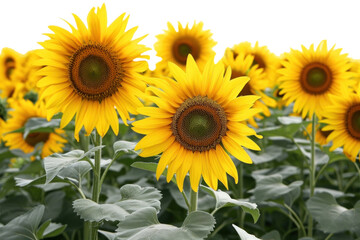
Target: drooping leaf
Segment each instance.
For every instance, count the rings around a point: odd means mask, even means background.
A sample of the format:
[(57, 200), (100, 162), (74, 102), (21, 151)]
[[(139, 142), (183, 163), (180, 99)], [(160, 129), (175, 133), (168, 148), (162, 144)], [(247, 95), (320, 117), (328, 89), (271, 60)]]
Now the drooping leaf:
[(211, 188), (205, 186), (201, 186), (202, 189), (214, 197), (216, 201), (216, 205), (215, 208), (218, 209), (225, 207), (239, 206), (247, 213), (251, 214), (255, 223), (256, 223), (260, 215), (260, 213), (258, 209), (256, 204), (243, 200), (232, 199), (229, 194), (220, 190), (215, 191)]
[(113, 145), (114, 152), (114, 156), (118, 156), (118, 154), (123, 153), (137, 153), (134, 149), (137, 143), (138, 142), (131, 142), (127, 141), (122, 140), (115, 142)]
[(336, 233), (344, 231), (348, 231), (360, 233), (360, 201), (358, 201), (352, 209), (348, 209), (338, 204), (333, 196), (326, 192), (316, 194), (306, 202), (306, 205), (314, 219), (319, 223), (319, 229), (327, 233)]
[(145, 208), (137, 211), (131, 215), (127, 216), (125, 220), (119, 223), (115, 239), (120, 240), (139, 240), (143, 239), (154, 240), (182, 239), (191, 240), (198, 240), (203, 239), (213, 230), (215, 223), (215, 219), (208, 213), (200, 211), (191, 212), (186, 218), (180, 228), (166, 224), (162, 224), (158, 221), (155, 208)]
[(54, 132), (54, 128), (55, 129), (60, 127), (60, 119), (53, 119), (49, 121), (48, 122), (46, 118), (33, 117), (28, 119), (24, 127), (24, 129), (23, 133), (25, 139), (29, 133), (36, 132)]
[(45, 208), (43, 205), (39, 205), (26, 213), (15, 218), (4, 226), (0, 228), (0, 239), (12, 240), (16, 240), (31, 239), (36, 240), (36, 233), (44, 213)]
[(238, 234), (241, 240), (262, 240), (253, 235), (248, 233), (244, 230), (237, 226), (233, 224), (232, 225)]
[(255, 153), (251, 151), (247, 151), (247, 152), (255, 164), (259, 164), (268, 162), (279, 159), (280, 157), (284, 155), (283, 148), (280, 147), (275, 145), (271, 145), (271, 146), (266, 147), (263, 151), (258, 154)]
[(50, 182), (54, 177), (58, 175), (60, 171), (74, 163), (79, 161), (88, 156), (99, 149), (105, 147), (103, 146), (99, 146), (91, 149), (87, 152), (85, 153), (81, 150), (74, 150), (70, 152), (63, 154), (58, 154), (56, 153), (44, 159), (44, 166), (46, 173), (46, 184)]
[(280, 198), (284, 198), (288, 197), (289, 205), (300, 195), (300, 188), (304, 181), (295, 181), (288, 185), (282, 184), (282, 176), (278, 174), (267, 176), (256, 180), (256, 186), (253, 190), (255, 201), (258, 202), (268, 200), (274, 200)]
[(121, 221), (128, 215), (139, 209), (148, 207), (152, 207), (157, 210), (160, 210), (160, 202), (161, 196), (160, 192), (156, 189), (152, 187), (145, 187), (143, 188), (137, 185), (129, 184), (123, 186), (120, 190), (120, 194), (111, 197), (107, 202), (108, 203), (100, 204), (88, 199), (78, 199), (73, 202), (73, 206), (76, 213), (84, 220), (94, 222), (98, 222), (102, 220), (113, 221)]

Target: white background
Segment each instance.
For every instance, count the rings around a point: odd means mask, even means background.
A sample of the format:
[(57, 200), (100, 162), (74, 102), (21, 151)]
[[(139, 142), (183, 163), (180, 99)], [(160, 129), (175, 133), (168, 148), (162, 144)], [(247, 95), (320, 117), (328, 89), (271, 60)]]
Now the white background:
[[(91, 7), (101, 6), (104, 1), (107, 9), (109, 23), (122, 13), (125, 12), (130, 15), (128, 27), (139, 26), (136, 36), (148, 35), (141, 43), (152, 48), (156, 40), (155, 36), (162, 33), (167, 27), (167, 20), (177, 26), (178, 20), (183, 24), (204, 21), (204, 29), (210, 29), (213, 34), (213, 39), (218, 42), (214, 49), (216, 53), (216, 60), (220, 59), (225, 49), (243, 41), (248, 41), (252, 43), (259, 41), (260, 45), (267, 45), (269, 49), (277, 55), (290, 50), (290, 48), (299, 49), (303, 43), (307, 48), (312, 43), (318, 44), (322, 39), (327, 39), (330, 46), (336, 44), (336, 48), (342, 48), (344, 53), (348, 53), (351, 58), (360, 59), (360, 1), (352, 0), (335, 1), (327, 0), (278, 0), (274, 1), (268, 0), (258, 1), (224, 0), (220, 1), (208, 0), (119, 0), (103, 1), (93, 0), (5, 0), (0, 0), (0, 49), (4, 47), (10, 47), (21, 53), (40, 48), (37, 43), (48, 38), (42, 34), (51, 32), (48, 28), (49, 24), (68, 28), (62, 18), (74, 24), (72, 13), (77, 14), (84, 22)], [(154, 50), (147, 52), (150, 56), (150, 68), (154, 68), (156, 62), (160, 60)]]

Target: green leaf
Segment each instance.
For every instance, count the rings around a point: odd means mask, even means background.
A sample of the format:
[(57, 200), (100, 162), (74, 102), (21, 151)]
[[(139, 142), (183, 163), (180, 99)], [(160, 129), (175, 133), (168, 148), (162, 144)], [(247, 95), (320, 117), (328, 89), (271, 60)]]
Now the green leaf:
[(277, 230), (273, 230), (273, 231), (267, 233), (260, 238), (263, 240), (281, 240), (281, 236), (280, 234)]
[(118, 141), (113, 144), (114, 154), (116, 156), (117, 156), (122, 153), (133, 153), (137, 154), (137, 153), (134, 149), (137, 143), (138, 142), (132, 142), (120, 140), (121, 141)]
[(59, 235), (66, 229), (67, 225), (64, 225), (56, 223), (50, 223), (50, 224), (45, 230), (43, 234), (43, 238), (47, 238), (54, 237)]
[(25, 125), (24, 130), (24, 138), (26, 138), (29, 133), (36, 132), (54, 132), (54, 128), (55, 129), (60, 127), (60, 119), (53, 119), (49, 121), (46, 120), (48, 119), (35, 117), (36, 118), (32, 118), (28, 119)]
[(215, 209), (217, 210), (224, 207), (240, 206), (245, 212), (251, 214), (255, 223), (256, 223), (260, 215), (260, 213), (255, 203), (251, 203), (243, 200), (240, 200), (232, 199), (227, 193), (220, 190), (215, 191), (211, 188), (201, 185), (201, 188), (208, 193), (214, 197), (216, 201), (216, 204)]
[(46, 221), (38, 228), (37, 232), (36, 230), (36, 235), (38, 239), (39, 239), (43, 238), (43, 234), (46, 229), (50, 224), (51, 223), (51, 219), (50, 219)]
[(233, 224), (232, 225), (238, 234), (241, 240), (262, 240), (258, 238), (253, 235), (252, 235), (248, 233), (244, 230), (237, 226)]
[[(148, 171), (156, 173), (156, 169), (158, 164), (157, 163), (149, 162), (135, 162), (130, 166), (132, 167)], [(167, 169), (165, 169), (162, 174), (162, 175), (166, 177), (167, 175)], [(175, 176), (170, 180), (174, 183), (177, 184)]]
[(156, 240), (181, 239), (192, 240), (199, 240), (203, 239), (214, 229), (215, 219), (208, 213), (200, 211), (191, 212), (186, 218), (180, 228), (166, 224), (162, 224), (159, 222), (154, 208), (145, 208), (137, 211), (131, 215), (127, 216), (125, 220), (119, 223), (115, 239), (120, 240), (143, 240), (141, 239)]
[(304, 181), (296, 181), (292, 183), (288, 186), (282, 183), (282, 176), (278, 174), (268, 176), (264, 176), (256, 179), (256, 186), (253, 190), (254, 195), (256, 202), (268, 200), (272, 200), (280, 198), (284, 198), (288, 197), (290, 199), (287, 199), (291, 205), (294, 200), (300, 195), (300, 188)]
[(284, 154), (283, 152), (283, 148), (278, 146), (272, 145), (270, 146), (269, 146), (264, 149), (258, 154), (255, 153), (251, 151), (247, 151), (248, 154), (255, 164), (259, 164), (268, 162), (279, 159)]
[[(201, 189), (198, 192), (198, 210), (202, 211), (206, 211), (213, 208), (215, 204), (215, 199), (211, 196), (205, 191)], [(185, 202), (184, 197), (177, 187), (177, 185), (173, 185), (169, 187), (169, 189), (171, 196), (176, 203), (183, 208), (187, 210), (188, 210), (188, 207)], [(183, 192), (187, 197), (187, 199), (190, 199), (190, 192), (191, 190), (189, 177), (184, 178)]]
[(36, 233), (44, 213), (45, 208), (43, 205), (39, 205), (31, 210), (24, 214), (19, 216), (12, 220), (4, 226), (0, 228), (0, 239), (13, 240), (20, 240), (29, 239), (38, 240), (36, 237)]
[(99, 146), (91, 149), (87, 152), (85, 153), (81, 150), (74, 150), (70, 152), (63, 154), (58, 154), (56, 153), (44, 159), (44, 166), (46, 173), (46, 180), (45, 184), (49, 183), (54, 177), (58, 175), (60, 171), (76, 162), (77, 162), (88, 156), (99, 149), (103, 148), (105, 146)]
[(283, 179), (285, 179), (291, 176), (296, 175), (300, 173), (300, 169), (294, 166), (282, 165), (278, 167), (269, 168), (265, 168), (258, 170), (253, 171), (251, 174), (251, 176), (255, 179), (259, 179), (268, 176), (276, 174), (281, 175)]
[(303, 121), (304, 120), (300, 117), (294, 116), (281, 116), (277, 118), (279, 122), (283, 125), (298, 124), (302, 123)]
[(160, 202), (161, 196), (160, 192), (156, 189), (152, 187), (145, 187), (143, 188), (137, 185), (129, 184), (123, 186), (120, 190), (120, 194), (113, 196), (104, 204), (99, 204), (88, 199), (78, 199), (73, 202), (73, 206), (76, 213), (84, 220), (94, 222), (98, 222), (102, 220), (113, 221), (122, 221), (128, 215), (139, 209), (147, 207), (152, 207), (157, 210), (160, 210)]
[(348, 209), (338, 204), (333, 196), (327, 192), (323, 192), (315, 195), (306, 202), (306, 205), (314, 219), (319, 223), (318, 228), (326, 233), (336, 233), (344, 231), (348, 231), (360, 233), (360, 201), (358, 201), (352, 209)]

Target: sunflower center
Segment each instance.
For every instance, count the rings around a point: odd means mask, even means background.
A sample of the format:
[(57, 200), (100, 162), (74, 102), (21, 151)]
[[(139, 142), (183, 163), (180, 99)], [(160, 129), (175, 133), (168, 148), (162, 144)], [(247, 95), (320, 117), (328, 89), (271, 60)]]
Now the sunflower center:
[(188, 54), (192, 54), (193, 58), (196, 60), (199, 58), (200, 54), (200, 46), (199, 42), (195, 39), (186, 37), (176, 40), (174, 43), (172, 51), (174, 57), (177, 62), (183, 65), (186, 65), (186, 62)]
[(35, 145), (41, 142), (46, 142), (49, 138), (50, 133), (42, 132), (36, 132), (28, 134), (26, 138), (25, 137), (25, 142), (30, 145), (33, 146), (37, 146)]
[(332, 74), (330, 69), (325, 65), (321, 63), (318, 63), (314, 62), (316, 63), (311, 63), (304, 67), (304, 68), (301, 73), (300, 77), (300, 81), (302, 86), (305, 91), (311, 94), (320, 94), (324, 93), (330, 88), (332, 81)]
[(190, 98), (183, 102), (174, 115), (171, 127), (173, 134), (178, 142), (185, 148), (192, 151), (206, 151), (215, 148), (221, 142), (221, 138), (226, 134), (226, 115), (222, 107), (214, 101), (206, 97), (199, 96)]
[(262, 57), (256, 54), (255, 53), (254, 58), (252, 65), (253, 66), (257, 64), (258, 66), (258, 68), (264, 68), (264, 70), (266, 66), (264, 61)]
[(347, 113), (347, 117), (346, 121), (347, 129), (350, 135), (355, 138), (360, 139), (360, 105), (355, 105), (351, 107), (350, 107)]
[(75, 91), (85, 99), (101, 102), (105, 98), (109, 97), (115, 93), (121, 85), (122, 74), (122, 69), (118, 61), (111, 53), (108, 49), (101, 45), (93, 44), (83, 46), (74, 53), (69, 64), (69, 74), (72, 85)]

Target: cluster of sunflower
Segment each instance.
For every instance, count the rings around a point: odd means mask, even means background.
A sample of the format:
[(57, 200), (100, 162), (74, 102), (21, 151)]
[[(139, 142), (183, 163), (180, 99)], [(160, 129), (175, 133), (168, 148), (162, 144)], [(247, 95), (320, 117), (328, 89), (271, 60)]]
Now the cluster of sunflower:
[[(74, 137), (78, 141), (82, 128), (87, 136), (95, 130), (103, 138), (110, 128), (117, 135), (119, 131), (119, 116), (126, 125), (138, 114), (149, 117), (131, 123), (133, 131), (146, 135), (138, 143), (135, 150), (141, 150), (140, 156), (146, 157), (161, 154), (156, 174), (158, 179), (166, 168), (168, 182), (176, 174), (178, 188), (182, 191), (185, 176), (189, 173), (192, 190), (197, 191), (201, 177), (212, 189), (217, 189), (219, 180), (227, 187), (227, 172), (237, 181), (237, 171), (228, 153), (244, 163), (253, 163), (245, 149), (260, 150), (259, 146), (249, 137), (261, 138), (256, 132), (257, 120), (270, 116), (272, 108), (293, 104), (294, 113), (304, 118), (319, 118), (317, 138), (322, 143), (332, 142), (332, 149), (343, 146), (345, 154), (354, 162), (360, 148), (360, 100), (357, 73), (358, 64), (334, 47), (328, 50), (326, 41), (322, 41), (316, 49), (311, 45), (309, 49), (293, 50), (279, 57), (272, 53), (264, 46), (243, 42), (227, 49), (221, 60), (214, 64), (215, 53), (212, 49), (216, 44), (209, 30), (203, 30), (203, 23), (195, 23), (192, 27), (179, 25), (177, 30), (169, 23), (165, 33), (158, 35), (155, 49), (161, 60), (154, 71), (149, 70), (146, 60), (150, 57), (144, 54), (149, 48), (138, 43), (144, 38), (132, 39), (137, 27), (126, 30), (128, 19), (124, 13), (108, 26), (106, 8), (102, 6), (89, 12), (87, 25), (74, 14), (76, 26), (69, 24), (71, 31), (57, 26), (49, 26), (53, 33), (47, 35), (50, 39), (41, 43), (43, 49), (29, 52), (24, 56), (4, 47), (0, 57), (0, 91), (3, 98), (1, 114), (1, 140), (12, 149), (19, 149), (30, 154), (38, 143), (43, 143), (41, 158), (56, 152), (61, 152), (66, 141), (61, 130), (73, 120), (75, 121)], [(25, 126), (29, 118), (40, 117), (50, 119), (58, 112), (62, 113), (60, 127), (54, 133), (34, 132), (27, 135), (16, 131)], [(320, 136), (326, 137), (326, 141), (321, 141)]]

